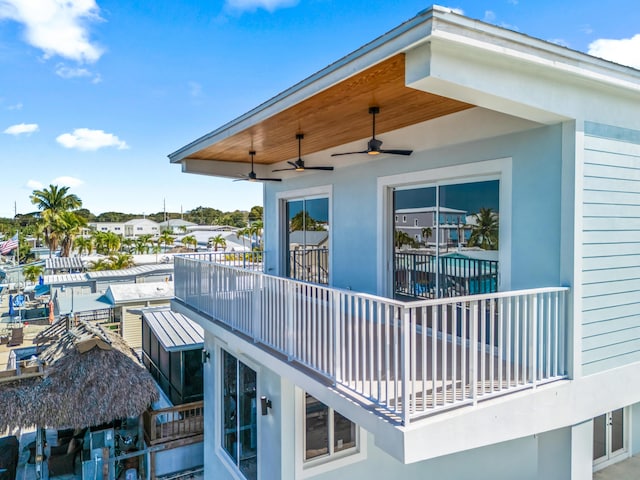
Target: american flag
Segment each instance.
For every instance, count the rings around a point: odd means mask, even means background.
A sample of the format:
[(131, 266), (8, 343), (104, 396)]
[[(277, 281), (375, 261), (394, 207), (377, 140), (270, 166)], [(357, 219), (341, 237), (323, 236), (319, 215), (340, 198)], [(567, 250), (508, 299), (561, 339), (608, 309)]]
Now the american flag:
[(10, 239), (1, 243), (0, 244), (0, 254), (6, 254), (10, 252), (14, 249), (18, 247), (18, 234), (15, 235)]

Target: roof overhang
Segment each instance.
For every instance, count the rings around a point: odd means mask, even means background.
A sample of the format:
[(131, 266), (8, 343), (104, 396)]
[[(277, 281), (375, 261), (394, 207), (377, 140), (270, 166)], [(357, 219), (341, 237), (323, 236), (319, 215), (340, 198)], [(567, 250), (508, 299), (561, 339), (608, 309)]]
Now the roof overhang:
[[(184, 172), (233, 177), (248, 173), (249, 150), (256, 150), (255, 169), (259, 176), (270, 171), (272, 165), (298, 157), (296, 133), (304, 133), (302, 156), (308, 156), (321, 151), (327, 154), (342, 152), (345, 144), (363, 141), (363, 148), (373, 132), (369, 106), (380, 106), (380, 113), (376, 118), (376, 135), (392, 132), (477, 107), (541, 124), (552, 124), (575, 118), (571, 96), (562, 102), (548, 93), (557, 85), (571, 89), (578, 85), (625, 92), (634, 98), (640, 95), (640, 83), (637, 71), (550, 43), (464, 17), (448, 9), (436, 6), (422, 12), (415, 17), (238, 118), (169, 155), (170, 162), (181, 164)], [(413, 148), (411, 144), (395, 145), (393, 137), (386, 136), (384, 148)], [(558, 88), (558, 95), (564, 95), (562, 88)]]

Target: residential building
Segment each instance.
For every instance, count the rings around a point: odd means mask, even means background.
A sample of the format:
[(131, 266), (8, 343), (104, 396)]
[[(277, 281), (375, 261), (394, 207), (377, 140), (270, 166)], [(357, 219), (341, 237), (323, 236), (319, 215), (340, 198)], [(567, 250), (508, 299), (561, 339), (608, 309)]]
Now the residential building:
[(88, 225), (92, 230), (100, 232), (111, 232), (121, 236), (124, 238), (133, 238), (145, 235), (151, 235), (155, 236), (159, 234), (161, 230), (160, 225), (156, 222), (152, 220), (144, 218), (139, 219), (133, 219), (126, 222), (90, 222)]
[(189, 228), (197, 226), (196, 223), (180, 219), (169, 219), (158, 224), (160, 232), (168, 231), (173, 234), (184, 234)]
[[(554, 44), (468, 18), (444, 7), (432, 7), (238, 118), (169, 155), (185, 172), (231, 178), (282, 179), (264, 182), (264, 253), (240, 269), (198, 254), (175, 258), (175, 298), (171, 308), (203, 326), (207, 362), (204, 367), (206, 478), (287, 478), (590, 479), (596, 469), (640, 452), (640, 281), (638, 224), (640, 220), (640, 72)], [(397, 291), (397, 272), (409, 269), (397, 261), (393, 242), (397, 209), (432, 207), (479, 214), (472, 233), (480, 253), (463, 258), (476, 262), (493, 262), (489, 284), (463, 264), (446, 271), (440, 250), (424, 271), (424, 287), (431, 292)], [(329, 231), (327, 272), (323, 279), (291, 279), (290, 232), (318, 228)], [(298, 156), (296, 134), (305, 133), (300, 150), (307, 166), (335, 167), (312, 171), (279, 171)], [(459, 285), (473, 279), (476, 291)]]

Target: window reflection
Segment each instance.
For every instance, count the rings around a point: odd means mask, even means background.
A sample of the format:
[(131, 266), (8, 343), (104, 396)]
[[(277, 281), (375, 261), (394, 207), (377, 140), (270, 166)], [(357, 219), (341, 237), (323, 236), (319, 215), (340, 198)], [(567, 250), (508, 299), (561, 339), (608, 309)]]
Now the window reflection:
[[(397, 296), (432, 298), (497, 292), (498, 284), (499, 217), (499, 180), (403, 189), (394, 191), (394, 270), (395, 291)], [(406, 222), (398, 223), (397, 218), (407, 218)]]
[(287, 201), (286, 206), (287, 226), (286, 231), (287, 239), (286, 243), (287, 247), (287, 276), (299, 280), (322, 284), (328, 284), (329, 268), (328, 262), (329, 248), (329, 225), (328, 198), (318, 198)]

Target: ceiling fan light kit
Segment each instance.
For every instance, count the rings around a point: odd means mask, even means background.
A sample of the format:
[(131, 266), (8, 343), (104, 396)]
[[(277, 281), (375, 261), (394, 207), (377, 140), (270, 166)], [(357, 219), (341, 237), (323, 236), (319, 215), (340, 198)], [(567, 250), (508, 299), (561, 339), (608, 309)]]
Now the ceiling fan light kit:
[(388, 154), (408, 156), (412, 154), (412, 150), (398, 149), (382, 149), (381, 147), (383, 142), (375, 137), (375, 116), (380, 112), (380, 108), (377, 106), (371, 106), (368, 111), (372, 116), (372, 137), (367, 144), (367, 150), (354, 152), (335, 153), (330, 156), (336, 156), (356, 154), (366, 154), (371, 155)]
[(301, 142), (304, 137), (304, 133), (297, 133), (296, 138), (298, 142), (298, 159), (294, 162), (288, 161), (287, 163), (292, 166), (290, 168), (276, 169), (272, 172), (287, 171), (291, 171), (302, 172), (308, 170), (312, 170), (333, 171), (335, 167), (331, 166), (305, 166), (305, 162), (301, 157)]
[(262, 178), (258, 177), (254, 170), (254, 157), (256, 153), (253, 149), (249, 153), (251, 160), (251, 171), (247, 175), (243, 175), (242, 178), (233, 181), (247, 181), (251, 182), (262, 181), (282, 181), (278, 178)]

